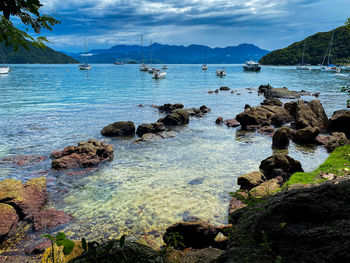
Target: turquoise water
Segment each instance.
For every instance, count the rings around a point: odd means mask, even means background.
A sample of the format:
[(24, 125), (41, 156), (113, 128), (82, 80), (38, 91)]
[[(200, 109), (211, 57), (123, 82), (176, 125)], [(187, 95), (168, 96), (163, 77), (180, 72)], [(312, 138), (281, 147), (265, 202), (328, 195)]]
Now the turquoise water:
[[(169, 225), (190, 215), (204, 219), (214, 224), (226, 224), (229, 192), (237, 189), (236, 180), (238, 175), (258, 169), (261, 160), (272, 154), (270, 137), (251, 132), (243, 132), (238, 128), (230, 128), (214, 125), (216, 117), (233, 118), (243, 110), (245, 104), (258, 105), (264, 98), (257, 95), (257, 87), (262, 84), (321, 93), (319, 98), (329, 116), (335, 110), (344, 108), (347, 97), (338, 91), (345, 82), (335, 79), (331, 73), (322, 73), (316, 70), (308, 72), (297, 72), (294, 67), (263, 67), (261, 73), (244, 73), (240, 65), (226, 65), (227, 74), (226, 78), (215, 77), (216, 65), (208, 65), (208, 72), (201, 71), (200, 65), (168, 65), (167, 79), (153, 80), (150, 74), (138, 71), (138, 65), (93, 65), (90, 72), (79, 71), (76, 65), (13, 65), (11, 74), (0, 77), (0, 158), (22, 155), (42, 155), (47, 157), (45, 161), (32, 165), (18, 166), (8, 162), (0, 162), (0, 179), (9, 178), (25, 180), (44, 175), (48, 177), (48, 188), (50, 195), (49, 207), (61, 209), (77, 218), (64, 229), (72, 237), (85, 236), (89, 239), (117, 237), (124, 233), (130, 236), (146, 239), (151, 245), (159, 245), (161, 241), (157, 236)], [(188, 126), (176, 128), (177, 137), (151, 143), (135, 144), (132, 139), (113, 139), (101, 137), (100, 130), (107, 124), (123, 120), (133, 121), (136, 125), (155, 121), (162, 116), (151, 104), (182, 103), (187, 107), (198, 107), (204, 104), (213, 110), (201, 119), (192, 118)], [(94, 138), (113, 144), (115, 151), (115, 159), (86, 174), (73, 174), (51, 171), (49, 156), (51, 152), (90, 138)], [(328, 155), (322, 147), (307, 148), (298, 146), (292, 143), (288, 150), (291, 156), (301, 161), (304, 171), (314, 170)], [(208, 95), (208, 90), (215, 90), (221, 86), (228, 86), (242, 95), (223, 92)], [(310, 101), (314, 97), (304, 97)]]

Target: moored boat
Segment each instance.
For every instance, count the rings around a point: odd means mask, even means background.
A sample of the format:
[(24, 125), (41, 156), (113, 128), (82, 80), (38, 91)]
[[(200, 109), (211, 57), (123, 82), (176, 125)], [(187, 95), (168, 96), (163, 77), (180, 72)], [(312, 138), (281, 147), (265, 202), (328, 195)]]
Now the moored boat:
[(310, 69), (312, 68), (307, 65), (297, 65), (296, 68), (298, 70), (312, 70)]
[(251, 61), (247, 61), (243, 66), (244, 71), (252, 71), (259, 72), (261, 69), (260, 64), (257, 62), (250, 60)]
[(155, 68), (152, 78), (155, 79), (159, 79), (166, 78), (167, 73), (165, 72), (160, 72), (160, 70), (156, 69)]
[(344, 74), (338, 73), (334, 75), (336, 76), (335, 77), (342, 80), (350, 80), (350, 74)]
[(216, 73), (217, 76), (222, 77), (226, 76), (226, 71), (224, 67), (218, 67)]
[(311, 70), (311, 68), (307, 65), (306, 64), (305, 62), (304, 64), (304, 57), (306, 44), (306, 40), (304, 40), (304, 43), (302, 55), (302, 60), (301, 64), (297, 65), (296, 68), (298, 70)]
[(141, 66), (139, 67), (140, 71), (148, 71), (149, 68), (148, 67), (144, 62), (143, 59), (143, 36), (141, 33)]
[(207, 70), (207, 65), (205, 64), (203, 64), (201, 68), (204, 72), (205, 71)]
[[(342, 69), (341, 68), (335, 65), (332, 65), (330, 62), (331, 55), (333, 43), (334, 37), (334, 33), (335, 31), (333, 30), (332, 34), (328, 47), (327, 47), (325, 55), (324, 55), (321, 67), (320, 66), (321, 71), (328, 72), (338, 72)], [(327, 57), (327, 65), (324, 65), (326, 59)]]
[(162, 69), (165, 70), (167, 70), (167, 65), (163, 65)]
[(117, 61), (113, 63), (116, 65), (124, 65), (124, 62), (120, 61)]
[(10, 67), (8, 66), (0, 66), (0, 74), (7, 74), (9, 71)]
[(79, 69), (82, 70), (90, 70), (91, 68), (91, 67), (88, 63), (88, 61), (87, 56), (88, 58), (87, 49), (86, 40), (84, 37), (84, 43), (85, 53), (83, 53), (81, 54), (82, 58), (82, 62), (79, 66)]

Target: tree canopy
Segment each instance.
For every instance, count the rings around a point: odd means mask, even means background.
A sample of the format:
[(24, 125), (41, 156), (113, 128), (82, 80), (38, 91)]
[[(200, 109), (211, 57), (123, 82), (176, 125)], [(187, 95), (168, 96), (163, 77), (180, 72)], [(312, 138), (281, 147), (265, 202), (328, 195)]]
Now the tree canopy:
[[(29, 50), (29, 44), (39, 47), (44, 47), (45, 43), (49, 41), (43, 36), (39, 36), (35, 38), (27, 33), (31, 28), (38, 36), (44, 28), (52, 32), (53, 25), (61, 23), (53, 17), (45, 14), (41, 15), (38, 10), (42, 7), (40, 0), (2, 0), (0, 3), (0, 42), (4, 42), (6, 46), (12, 46), (16, 51), (21, 46)], [(25, 31), (21, 30), (14, 25), (11, 20), (11, 16), (19, 18), (21, 22), (25, 27)]]

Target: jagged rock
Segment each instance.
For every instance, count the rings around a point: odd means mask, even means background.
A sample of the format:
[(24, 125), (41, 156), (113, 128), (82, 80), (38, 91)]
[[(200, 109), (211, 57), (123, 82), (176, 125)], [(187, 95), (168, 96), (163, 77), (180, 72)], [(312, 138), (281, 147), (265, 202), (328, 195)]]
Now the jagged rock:
[(292, 138), (294, 142), (304, 144), (309, 144), (314, 143), (317, 136), (320, 132), (321, 131), (317, 128), (307, 127), (296, 131), (293, 136), (293, 138)]
[(223, 122), (229, 127), (236, 127), (240, 126), (240, 123), (235, 119), (228, 119)]
[(0, 203), (4, 203), (9, 204), (14, 207), (20, 219), (22, 219), (37, 212), (42, 208), (46, 201), (47, 196), (46, 179), (44, 176), (39, 178), (35, 178), (28, 181), (24, 184), (20, 181), (12, 179), (6, 179), (0, 182)]
[(261, 197), (263, 196), (272, 194), (282, 186), (283, 180), (280, 176), (280, 178), (276, 177), (264, 182), (257, 186), (251, 189), (249, 192), (250, 195), (256, 197)]
[(257, 133), (258, 132), (260, 134), (268, 135), (270, 136), (274, 133), (275, 129), (273, 127), (269, 126), (263, 126), (262, 128), (258, 129)]
[(296, 172), (303, 172), (300, 162), (294, 159), (286, 154), (276, 154), (267, 158), (262, 161), (259, 167), (262, 172), (266, 178), (267, 180), (274, 178), (278, 176), (282, 176), (284, 180), (288, 180), (289, 176)]
[(328, 125), (328, 118), (319, 100), (313, 100), (308, 103), (307, 104), (300, 100), (297, 103), (295, 111), (295, 125), (297, 129), (301, 129), (310, 126), (310, 127), (319, 128), (321, 132), (322, 131), (326, 130)]
[(205, 248), (211, 246), (215, 246), (215, 238), (218, 232), (215, 228), (204, 221), (193, 221), (191, 222), (181, 222), (174, 224), (170, 226), (166, 229), (166, 233), (164, 234), (163, 239), (166, 244), (169, 242), (167, 237), (171, 237), (172, 233), (178, 233), (183, 237), (182, 241), (186, 247), (196, 248), (200, 249), (201, 248)]
[(158, 141), (164, 139), (162, 135), (154, 133), (147, 133), (143, 134), (141, 138), (138, 138), (134, 140), (134, 143), (145, 142), (149, 142)]
[(244, 109), (245, 111), (250, 110), (251, 106), (249, 104), (245, 104)]
[(327, 142), (325, 143), (325, 147), (329, 153), (330, 152), (331, 152), (338, 147), (348, 144), (350, 144), (350, 142), (347, 138), (344, 133), (340, 132), (334, 132), (329, 138)]
[(189, 116), (188, 112), (184, 109), (177, 109), (175, 110), (174, 110), (165, 117), (158, 120), (158, 122), (160, 122), (167, 126), (173, 126), (187, 124), (189, 123)]
[(52, 168), (57, 170), (68, 169), (78, 167), (88, 167), (95, 166), (102, 162), (107, 161), (113, 160), (114, 155), (113, 153), (114, 149), (112, 145), (103, 143), (96, 140), (90, 139), (89, 141), (83, 142), (79, 142), (77, 146), (70, 146), (66, 148), (62, 151), (55, 151), (51, 153), (52, 163)]
[(17, 214), (15, 209), (10, 205), (2, 203), (0, 203), (0, 243), (14, 233), (17, 227), (18, 221), (19, 223), (19, 218)]
[(223, 124), (224, 120), (223, 121), (223, 116), (222, 118), (221, 116), (217, 118), (215, 122), (217, 124)]
[(178, 104), (180, 103), (172, 104), (169, 103), (165, 104), (161, 106), (156, 106), (162, 114), (163, 112), (168, 113), (169, 113), (176, 109), (180, 109), (184, 108), (184, 105), (182, 104)]
[(349, 139), (350, 137), (350, 110), (337, 110), (339, 111), (335, 111), (330, 119), (330, 129), (333, 131), (340, 132), (344, 132)]
[[(320, 185), (286, 191), (267, 197), (264, 202), (259, 202), (254, 205), (237, 210), (231, 216), (229, 220), (235, 227), (236, 232), (233, 232), (229, 241), (228, 250), (224, 252), (216, 262), (220, 263), (237, 262), (276, 262), (277, 255), (285, 263), (324, 262), (350, 262), (350, 211), (350, 180), (328, 181)], [(268, 245), (268, 250), (263, 248), (261, 244)], [(245, 239), (249, 242), (241, 242)]]
[(240, 176), (238, 177), (237, 184), (240, 185), (241, 189), (244, 190), (249, 190), (257, 186), (265, 181), (264, 179), (264, 175), (259, 171), (254, 171)]
[(37, 212), (33, 216), (33, 221), (34, 229), (38, 231), (39, 230), (44, 230), (48, 228), (52, 228), (70, 222), (74, 218), (70, 215), (66, 214), (62, 211), (61, 211), (54, 209), (48, 209)]
[(291, 133), (291, 129), (288, 127), (283, 127), (274, 132), (274, 134), (272, 138), (272, 143), (273, 147), (282, 149), (286, 148), (289, 144), (289, 138)]
[(320, 93), (321, 92), (316, 92), (312, 94), (312, 96), (317, 97), (319, 97)]
[(213, 92), (218, 93), (219, 93), (219, 90), (217, 89)]
[(279, 100), (276, 98), (269, 98), (265, 99), (262, 103), (261, 101), (261, 105), (274, 106), (283, 106), (283, 103)]
[(293, 91), (289, 90), (285, 87), (281, 88), (274, 88), (268, 84), (269, 85), (260, 85), (258, 89), (258, 93), (263, 94), (265, 98), (284, 98), (293, 99), (300, 98), (300, 92)]
[(226, 86), (223, 86), (218, 89), (221, 91), (229, 91), (230, 89), (230, 88)]
[(135, 132), (135, 126), (133, 122), (129, 121), (125, 122), (126, 121), (120, 121), (112, 124), (110, 124), (102, 129), (101, 133), (103, 136), (114, 137), (134, 136)]
[(137, 129), (136, 134), (140, 137), (147, 133), (157, 133), (165, 131), (166, 128), (165, 128), (164, 124), (160, 122), (155, 122), (157, 123), (144, 124), (140, 124)]
[(230, 215), (236, 211), (237, 210), (247, 206), (247, 205), (237, 198), (236, 197), (232, 197), (230, 200), (228, 212), (228, 215)]

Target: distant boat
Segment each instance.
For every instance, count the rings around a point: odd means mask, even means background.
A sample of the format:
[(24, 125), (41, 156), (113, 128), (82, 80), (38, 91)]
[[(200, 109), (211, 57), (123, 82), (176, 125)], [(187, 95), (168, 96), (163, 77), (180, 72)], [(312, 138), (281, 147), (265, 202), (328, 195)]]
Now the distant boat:
[(9, 72), (10, 68), (7, 63), (6, 56), (4, 52), (0, 46), (1, 52), (2, 61), (3, 65), (0, 65), (0, 74), (7, 74)]
[(304, 57), (306, 44), (306, 40), (304, 40), (304, 45), (302, 55), (302, 63), (296, 66), (296, 69), (299, 70), (311, 70), (311, 68), (307, 65), (306, 64), (305, 62), (304, 64)]
[(116, 65), (124, 65), (124, 62), (120, 61), (117, 61), (113, 63)]
[(339, 73), (335, 74), (335, 77), (339, 79), (346, 80), (350, 80), (350, 74), (342, 74)]
[(204, 64), (203, 63), (201, 69), (204, 71), (208, 70), (207, 69), (207, 63), (206, 65), (207, 61), (206, 62), (207, 58), (207, 50), (205, 49)]
[(162, 69), (165, 70), (167, 70), (167, 65), (163, 65)]
[(86, 40), (84, 37), (84, 43), (85, 53), (83, 53), (81, 54), (82, 58), (82, 63), (83, 64), (79, 65), (79, 69), (82, 70), (90, 70), (91, 68), (91, 67), (88, 63), (88, 61), (87, 56), (88, 58), (87, 49)]
[(159, 79), (166, 78), (167, 73), (165, 72), (160, 72), (160, 70), (156, 69), (155, 68), (152, 78), (155, 79)]
[[(333, 43), (334, 37), (334, 33), (335, 31), (333, 30), (331, 38), (322, 62), (321, 69), (321, 71), (330, 72), (339, 72), (340, 70), (340, 68), (335, 65), (332, 65), (330, 62), (331, 55)], [(324, 65), (326, 58), (327, 56), (327, 64), (325, 67)]]
[(155, 70), (156, 69), (151, 66), (153, 65), (152, 62), (153, 62), (152, 57), (152, 39), (150, 42), (150, 61), (151, 65), (148, 69), (148, 73), (153, 74)]
[(143, 36), (141, 33), (141, 62), (140, 71), (148, 71), (148, 68), (146, 64), (144, 63), (143, 58)]
[(262, 69), (261, 68), (258, 62), (257, 62), (250, 60), (251, 61), (247, 61), (243, 66), (244, 71), (253, 71), (258, 72)]
[(341, 66), (341, 71), (350, 71), (350, 65), (344, 65), (346, 66)]
[(201, 70), (202, 69), (204, 71), (208, 70), (207, 69), (207, 65), (206, 64), (202, 64)]
[(217, 76), (222, 77), (226, 76), (226, 71), (224, 67), (218, 67), (216, 73)]

